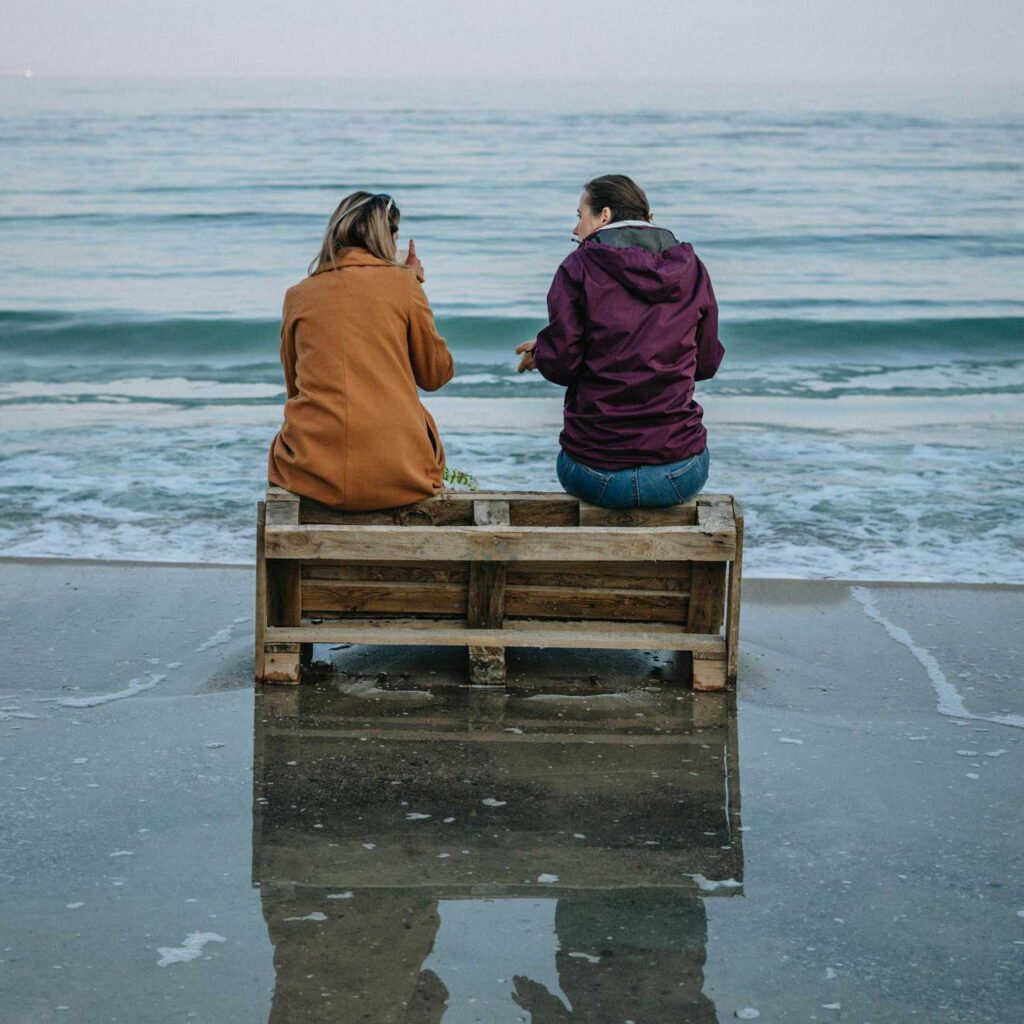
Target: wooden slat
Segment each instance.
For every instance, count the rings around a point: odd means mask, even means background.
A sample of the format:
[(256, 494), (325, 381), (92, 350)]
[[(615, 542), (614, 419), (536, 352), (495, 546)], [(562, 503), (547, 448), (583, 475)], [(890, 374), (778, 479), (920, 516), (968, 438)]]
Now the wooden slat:
[(322, 617), (340, 613), (355, 614), (362, 613), (399, 614), (432, 614), (465, 617), (467, 609), (467, 587), (465, 583), (382, 582), (355, 582), (307, 581), (302, 584), (302, 606), (305, 617)]
[(698, 498), (696, 513), (696, 520), (699, 530), (715, 533), (726, 531), (734, 531), (735, 523), (732, 508), (723, 504), (703, 502)]
[(687, 622), (687, 627), (691, 632), (705, 633), (716, 632), (721, 628), (724, 614), (726, 575), (726, 563), (704, 562), (694, 562), (691, 580)]
[(328, 562), (303, 562), (302, 567), (302, 581), (345, 582), (408, 582), (437, 583), (467, 583), (469, 576), (469, 562), (435, 562), (425, 561), (412, 563), (396, 561), (372, 563), (344, 563)]
[(266, 506), (266, 523), (273, 526), (282, 525), (294, 525), (300, 523), (300, 497), (279, 487), (268, 488)]
[[(648, 562), (610, 562), (589, 563), (581, 562), (550, 562), (508, 563), (506, 585), (618, 589), (622, 590), (677, 591), (682, 598), (689, 592), (693, 562)], [(470, 562), (403, 562), (393, 561), (374, 563), (302, 562), (302, 582), (344, 583), (348, 582), (453, 583), (468, 583)]]
[(670, 562), (568, 562), (547, 562), (509, 563), (507, 585), (624, 589), (658, 591), (678, 591), (682, 596), (688, 592), (693, 565), (690, 561)]
[(266, 527), (266, 556), (281, 559), (319, 558), (352, 561), (376, 561), (392, 559), (495, 561), (556, 561), (560, 559), (605, 561), (660, 560), (730, 560), (735, 554), (735, 530), (719, 531), (700, 527), (616, 528), (613, 535), (605, 527), (515, 527), (450, 527), (442, 531), (431, 527), (359, 526), (331, 525)]
[(569, 526), (578, 524), (578, 499), (567, 495), (544, 494), (534, 495), (478, 495), (457, 492), (410, 505), (388, 510), (369, 512), (346, 512), (308, 499), (302, 498), (300, 520), (303, 524), (371, 525), (472, 525), (472, 500), (503, 500), (509, 503), (510, 525)]
[(508, 617), (582, 619), (669, 622), (683, 623), (687, 621), (688, 597), (677, 592), (660, 592), (614, 589), (593, 589), (510, 586), (506, 586), (505, 613)]
[(450, 525), (470, 525), (472, 521), (472, 506), (464, 502), (455, 502), (444, 499), (432, 499), (406, 506), (385, 510), (369, 512), (345, 512), (304, 497), (301, 503), (301, 522), (305, 524), (376, 525), (416, 525), (427, 526)]
[[(687, 622), (687, 593), (677, 591), (645, 591), (634, 589), (514, 586), (506, 584), (504, 592), (504, 615), (528, 618), (623, 619), (629, 621)], [(407, 615), (433, 614), (466, 617), (469, 601), (466, 583), (305, 581), (302, 585), (302, 608), (305, 617), (329, 618), (344, 615), (372, 614)], [(484, 567), (501, 566), (494, 563), (483, 563)]]
[(663, 508), (607, 509), (581, 501), (579, 511), (579, 526), (657, 526), (674, 525), (693, 526), (696, 522), (696, 506), (694, 502)]
[[(467, 607), (467, 621), (470, 628), (500, 628), (505, 611), (505, 593), (506, 569), (504, 563), (489, 561), (474, 561), (470, 567)], [(509, 527), (509, 506), (507, 501), (473, 501), (474, 524), (478, 527)]]
[(470, 629), (462, 622), (440, 622), (412, 619), (385, 621), (377, 619), (353, 619), (344, 622), (296, 627), (267, 627), (267, 642), (358, 643), (421, 646), (484, 646), (661, 650), (688, 650), (700, 652), (706, 658), (724, 660), (726, 656), (725, 642), (722, 636), (686, 633), (674, 625), (632, 624), (611, 621), (590, 623), (584, 628), (578, 623), (544, 623), (506, 619), (503, 629)]

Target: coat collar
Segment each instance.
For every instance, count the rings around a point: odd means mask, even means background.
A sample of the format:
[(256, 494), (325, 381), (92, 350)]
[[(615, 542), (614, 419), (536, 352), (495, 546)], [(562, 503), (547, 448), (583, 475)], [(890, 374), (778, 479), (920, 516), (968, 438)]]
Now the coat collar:
[(312, 276), (323, 273), (355, 266), (381, 266), (392, 267), (398, 265), (382, 259), (359, 247), (346, 247), (335, 253), (334, 264), (329, 263), (314, 272)]

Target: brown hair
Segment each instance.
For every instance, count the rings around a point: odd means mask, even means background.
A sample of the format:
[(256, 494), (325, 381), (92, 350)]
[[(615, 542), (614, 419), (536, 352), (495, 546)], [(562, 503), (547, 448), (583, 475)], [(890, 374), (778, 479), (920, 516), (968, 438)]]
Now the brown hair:
[(605, 207), (610, 209), (613, 222), (625, 220), (637, 220), (650, 221), (652, 215), (646, 194), (633, 180), (624, 175), (604, 175), (591, 180), (583, 186), (586, 200), (592, 212), (598, 216)]
[(373, 194), (363, 191), (357, 191), (344, 198), (330, 218), (319, 254), (308, 267), (310, 276), (335, 264), (336, 252), (347, 247), (360, 247), (381, 259), (391, 262), (396, 260), (395, 236), (400, 220), (400, 211), (392, 198), (385, 194)]

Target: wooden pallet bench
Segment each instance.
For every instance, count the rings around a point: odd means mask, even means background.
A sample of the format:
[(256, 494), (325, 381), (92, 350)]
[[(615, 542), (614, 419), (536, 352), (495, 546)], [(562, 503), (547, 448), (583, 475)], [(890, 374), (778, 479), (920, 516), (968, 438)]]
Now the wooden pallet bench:
[(730, 495), (702, 494), (689, 503), (667, 509), (606, 510), (562, 493), (448, 493), (405, 507), (373, 513), (347, 513), (271, 486), (257, 509), (255, 679), (260, 682), (298, 683), (315, 643), (467, 646), (474, 683), (497, 684), (505, 681), (505, 649), (512, 646), (692, 651), (694, 688), (713, 691), (736, 683), (743, 537), (743, 510)]

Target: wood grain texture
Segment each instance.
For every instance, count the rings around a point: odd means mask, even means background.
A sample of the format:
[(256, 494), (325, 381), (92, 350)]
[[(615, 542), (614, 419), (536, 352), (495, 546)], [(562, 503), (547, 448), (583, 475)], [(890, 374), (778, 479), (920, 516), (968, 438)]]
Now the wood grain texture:
[[(588, 619), (605, 620), (619, 618), (625, 621), (651, 621), (688, 623), (688, 598), (685, 592), (567, 586), (512, 586), (505, 583), (502, 612), (505, 617)], [(327, 618), (375, 614), (388, 615), (429, 615), (466, 618), (470, 607), (469, 588), (463, 583), (308, 581), (302, 584), (302, 605), (304, 618)], [(477, 563), (479, 585), (488, 586), (487, 571), (503, 568), (498, 563)], [(500, 621), (498, 614), (499, 595), (495, 594), (489, 600), (494, 606), (491, 622), (481, 621), (480, 625), (497, 625)]]
[(725, 640), (719, 635), (685, 633), (678, 626), (642, 623), (592, 622), (582, 626), (578, 623), (543, 622), (506, 619), (502, 629), (471, 629), (458, 620), (441, 623), (426, 619), (383, 620), (379, 619), (353, 619), (330, 624), (304, 625), (298, 628), (269, 626), (265, 635), (270, 643), (291, 642), (389, 644), (394, 645), (485, 646), (660, 650), (688, 650), (700, 652), (704, 658), (725, 660)]
[(267, 526), (265, 556), (277, 559), (325, 559), (366, 562), (396, 559), (458, 561), (556, 561), (562, 558), (578, 561), (686, 560), (717, 561), (731, 560), (735, 552), (735, 530), (719, 531), (700, 527), (620, 528), (594, 527), (449, 527), (445, 529), (419, 527), (329, 525), (323, 526)]
[(595, 620), (613, 620), (687, 623), (688, 619), (688, 600), (686, 595), (671, 591), (661, 592), (603, 588), (506, 586), (505, 613), (507, 617)]
[(673, 525), (692, 526), (696, 524), (696, 502), (662, 508), (608, 509), (580, 501), (579, 510), (579, 526), (658, 526)]
[(506, 682), (507, 674), (505, 651), (504, 647), (494, 647), (468, 646), (469, 673), (470, 681), (473, 685), (481, 685), (485, 686), (502, 685)]
[[(500, 628), (505, 612), (506, 565), (500, 562), (486, 562), (474, 561), (470, 567), (467, 606), (467, 621), (470, 628)], [(478, 527), (509, 527), (509, 503), (503, 500), (473, 502), (474, 525)]]
[(687, 630), (700, 633), (718, 632), (723, 624), (726, 582), (726, 562), (693, 562), (687, 620)]
[(693, 688), (698, 691), (716, 691), (725, 689), (727, 679), (726, 662), (719, 660), (710, 660), (694, 657), (692, 678)]

